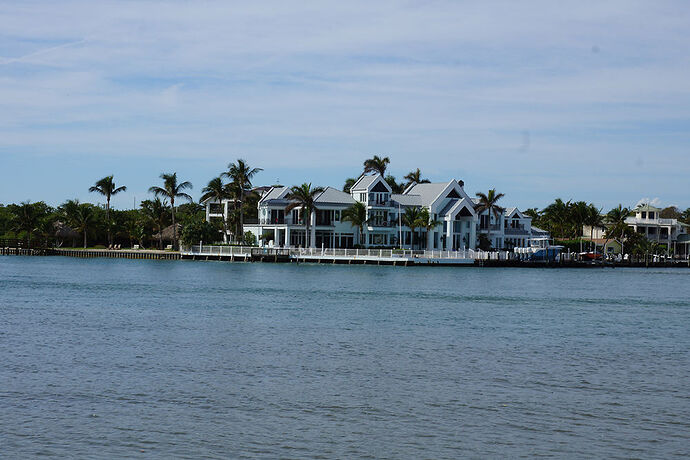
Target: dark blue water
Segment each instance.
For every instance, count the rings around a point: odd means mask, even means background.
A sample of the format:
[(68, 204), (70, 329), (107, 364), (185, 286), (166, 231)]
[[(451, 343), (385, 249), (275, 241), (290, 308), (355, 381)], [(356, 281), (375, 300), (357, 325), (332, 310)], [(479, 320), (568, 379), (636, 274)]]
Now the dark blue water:
[(436, 458), (483, 457), (678, 458), (690, 455), (690, 269), (605, 269), (579, 270), (334, 266), (52, 258), (0, 257), (0, 450), (5, 458), (40, 456), (182, 458)]

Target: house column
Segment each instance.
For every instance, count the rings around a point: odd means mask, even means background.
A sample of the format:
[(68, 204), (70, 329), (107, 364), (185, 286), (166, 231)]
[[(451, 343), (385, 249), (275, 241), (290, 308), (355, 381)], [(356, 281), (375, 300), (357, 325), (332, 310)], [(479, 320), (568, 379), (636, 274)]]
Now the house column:
[(448, 250), (452, 249), (452, 243), (453, 245), (452, 236), (453, 224), (453, 220), (448, 220), (444, 222), (445, 227), (445, 246), (442, 250)]
[(477, 237), (476, 233), (477, 223), (473, 220), (475, 219), (471, 219), (469, 222), (470, 226), (470, 240), (468, 243), (468, 249), (475, 249), (476, 247), (476, 241)]
[(285, 246), (290, 246), (290, 230), (289, 226), (286, 225), (285, 230)]
[(316, 247), (315, 246), (315, 235), (316, 213), (314, 210), (311, 214), (310, 218), (311, 224), (309, 240), (310, 246), (312, 248)]

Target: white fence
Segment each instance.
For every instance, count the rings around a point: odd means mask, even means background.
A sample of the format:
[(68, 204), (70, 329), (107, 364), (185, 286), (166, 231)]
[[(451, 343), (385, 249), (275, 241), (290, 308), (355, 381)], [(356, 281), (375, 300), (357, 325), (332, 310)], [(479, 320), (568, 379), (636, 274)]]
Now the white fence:
[(296, 257), (353, 258), (377, 258), (388, 259), (393, 258), (412, 259), (416, 258), (431, 259), (461, 259), (484, 260), (513, 260), (517, 258), (514, 253), (507, 251), (495, 251), (491, 252), (471, 249), (457, 251), (423, 250), (377, 249), (344, 249), (322, 248), (278, 248), (239, 246), (195, 245), (187, 247), (183, 247), (181, 253), (187, 255), (239, 257), (248, 257), (254, 255), (279, 253)]

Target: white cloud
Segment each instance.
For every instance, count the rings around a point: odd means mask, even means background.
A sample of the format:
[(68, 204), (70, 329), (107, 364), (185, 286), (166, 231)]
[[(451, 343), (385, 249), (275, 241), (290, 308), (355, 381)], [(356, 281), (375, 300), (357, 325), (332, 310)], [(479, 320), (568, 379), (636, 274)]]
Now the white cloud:
[[(517, 174), (536, 174), (543, 179), (565, 173), (586, 182), (593, 169), (603, 175), (637, 174), (643, 169), (654, 176), (643, 185), (651, 191), (662, 186), (664, 170), (687, 175), (690, 110), (688, 11), (683, 2), (648, 3), (627, 1), (562, 3), (356, 2), (266, 2), (247, 4), (224, 2), (6, 2), (0, 14), (0, 152), (19, 151), (31, 155), (138, 156), (217, 159), (222, 165), (235, 153), (254, 158), (257, 163), (296, 170), (321, 162), (326, 168), (359, 167), (363, 157), (373, 152), (387, 153), (401, 172), (418, 166), (440, 177), (450, 172), (488, 169), (486, 175), (499, 181)], [(575, 192), (578, 185), (560, 182)], [(602, 188), (601, 179), (588, 185)]]

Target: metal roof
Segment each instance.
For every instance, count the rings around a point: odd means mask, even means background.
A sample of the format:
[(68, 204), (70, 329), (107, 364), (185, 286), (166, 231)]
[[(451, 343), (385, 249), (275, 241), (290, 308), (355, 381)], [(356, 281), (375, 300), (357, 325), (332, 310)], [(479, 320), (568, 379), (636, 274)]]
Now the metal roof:
[(332, 187), (326, 187), (325, 189), (315, 200), (316, 203), (326, 203), (346, 205), (351, 205), (355, 203), (355, 201), (349, 193), (343, 192)]

